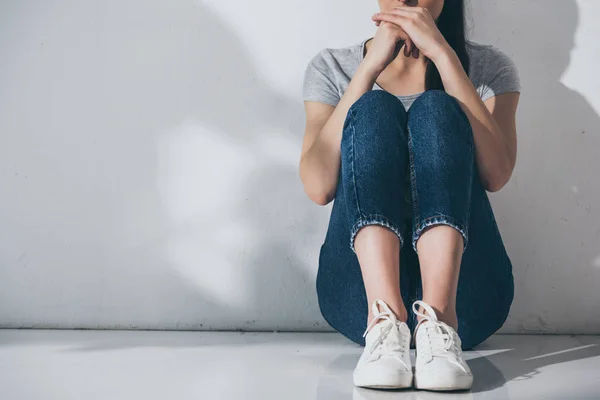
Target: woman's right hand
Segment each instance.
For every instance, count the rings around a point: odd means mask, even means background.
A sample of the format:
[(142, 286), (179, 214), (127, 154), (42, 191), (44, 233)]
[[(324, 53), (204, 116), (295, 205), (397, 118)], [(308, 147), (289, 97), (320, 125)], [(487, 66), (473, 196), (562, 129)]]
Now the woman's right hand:
[(418, 59), (418, 50), (414, 45), (412, 41), (405, 31), (396, 24), (385, 21), (381, 21), (374, 37), (365, 57), (363, 62), (373, 68), (377, 73), (381, 73), (398, 55), (403, 45), (406, 44), (404, 48), (404, 55), (408, 57), (412, 56)]

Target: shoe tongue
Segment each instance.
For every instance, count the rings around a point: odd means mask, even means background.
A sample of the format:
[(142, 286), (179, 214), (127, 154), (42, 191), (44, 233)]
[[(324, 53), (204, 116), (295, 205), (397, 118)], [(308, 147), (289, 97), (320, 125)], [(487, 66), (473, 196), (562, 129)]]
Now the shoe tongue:
[(428, 330), (435, 334), (435, 338), (445, 345), (446, 343), (454, 337), (453, 333), (445, 327), (440, 324), (433, 321), (425, 321), (420, 329)]

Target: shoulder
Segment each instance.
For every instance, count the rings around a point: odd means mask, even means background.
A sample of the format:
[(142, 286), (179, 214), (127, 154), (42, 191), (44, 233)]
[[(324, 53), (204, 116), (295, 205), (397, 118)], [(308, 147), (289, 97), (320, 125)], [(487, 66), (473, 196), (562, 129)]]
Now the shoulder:
[(349, 81), (349, 77), (360, 61), (358, 57), (362, 48), (362, 43), (339, 48), (323, 48), (312, 57), (307, 65), (304, 73), (303, 94), (303, 99), (305, 100), (321, 102), (335, 106), (338, 102)]
[(491, 45), (473, 41), (474, 40), (466, 40), (466, 48), (470, 55), (474, 56), (476, 57), (486, 53), (494, 46)]
[(504, 51), (493, 45), (467, 41), (467, 50), (470, 59), (469, 64), (469, 76), (476, 87), (483, 100), (498, 94), (510, 91), (520, 92), (521, 88), (517, 66), (513, 59)]
[(490, 70), (506, 68), (516, 68), (514, 61), (507, 53), (494, 45), (478, 43), (473, 41), (467, 40), (466, 45), (467, 52), (470, 58), (470, 65), (473, 73), (490, 72)]
[(331, 69), (336, 69), (345, 70), (355, 64), (359, 63), (363, 43), (362, 42), (339, 48), (327, 47), (322, 49), (314, 55), (312, 57), (309, 62), (308, 66), (324, 67), (328, 67)]

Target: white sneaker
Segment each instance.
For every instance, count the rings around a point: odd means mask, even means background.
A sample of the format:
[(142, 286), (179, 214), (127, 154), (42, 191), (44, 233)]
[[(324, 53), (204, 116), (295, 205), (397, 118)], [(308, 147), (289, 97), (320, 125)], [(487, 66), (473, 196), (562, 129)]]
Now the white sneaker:
[[(412, 307), (414, 313), (424, 318), (415, 327), (416, 358), (414, 378), (415, 388), (431, 390), (465, 390), (472, 388), (473, 376), (470, 369), (462, 357), (461, 341), (456, 331), (444, 322), (438, 321), (435, 311), (426, 303), (422, 301), (415, 301)], [(426, 310), (427, 314), (420, 313), (417, 309), (417, 304)]]
[(412, 386), (413, 375), (410, 360), (410, 330), (405, 322), (399, 320), (383, 300), (378, 299), (373, 302), (372, 309), (374, 317), (362, 336), (366, 337), (364, 350), (353, 373), (353, 381), (356, 386), (383, 389), (407, 388)]

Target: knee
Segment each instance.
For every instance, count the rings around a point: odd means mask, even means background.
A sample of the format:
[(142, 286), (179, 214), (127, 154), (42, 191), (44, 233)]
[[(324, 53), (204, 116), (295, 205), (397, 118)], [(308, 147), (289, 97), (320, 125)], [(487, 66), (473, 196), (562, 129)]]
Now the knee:
[(429, 119), (440, 120), (444, 118), (461, 117), (467, 118), (466, 117), (456, 98), (441, 90), (434, 89), (426, 91), (415, 100), (411, 106), (409, 114), (409, 123), (422, 123), (424, 120)]
[(375, 89), (367, 91), (363, 94), (352, 104), (351, 108), (358, 108), (362, 105), (374, 103), (381, 104), (392, 104), (396, 105), (400, 103), (401, 105), (401, 101), (397, 97), (390, 93), (384, 90)]
[(463, 143), (467, 143), (470, 147), (474, 143), (470, 121), (464, 111), (459, 104), (457, 99), (443, 91), (435, 89), (426, 91), (414, 101), (410, 109), (407, 122), (410, 134), (413, 140), (421, 140), (428, 139), (436, 143), (443, 141), (456, 143), (456, 137), (464, 137)]
[(350, 106), (349, 111), (356, 115), (360, 115), (365, 114), (369, 116), (376, 116), (387, 112), (394, 116), (401, 116), (402, 118), (406, 118), (406, 111), (401, 101), (394, 95), (384, 90), (374, 89), (364, 93)]
[[(407, 123), (407, 113), (401, 101), (393, 95), (383, 90), (372, 90), (365, 93), (351, 105), (348, 112), (344, 123), (342, 135), (342, 148), (347, 147), (351, 142), (353, 146), (377, 146), (384, 147), (396, 140), (407, 141), (406, 125)], [(387, 144), (384, 146), (380, 146), (382, 142)]]
[(422, 94), (412, 103), (411, 108), (411, 113), (415, 113), (431, 107), (440, 107), (441, 104), (446, 104), (451, 105), (457, 104), (456, 99), (442, 90), (436, 89), (432, 89), (426, 91)]

